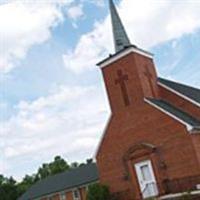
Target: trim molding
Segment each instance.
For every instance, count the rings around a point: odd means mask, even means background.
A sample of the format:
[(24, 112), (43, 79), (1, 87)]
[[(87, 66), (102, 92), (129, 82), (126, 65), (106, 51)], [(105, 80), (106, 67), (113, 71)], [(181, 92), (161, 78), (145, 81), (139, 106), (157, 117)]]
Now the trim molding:
[(168, 86), (167, 86), (164, 84), (158, 81), (158, 85), (159, 85), (164, 88), (174, 93), (184, 99), (194, 104), (199, 107), (200, 107), (200, 103), (199, 103), (196, 101), (190, 98), (175, 90)]
[(178, 121), (184, 125), (185, 125), (188, 131), (191, 132), (192, 131), (194, 127), (186, 122), (179, 118), (167, 111), (153, 103), (148, 100), (149, 99), (144, 98), (144, 101), (154, 107), (166, 114), (173, 118), (174, 119)]
[[(158, 199), (162, 200), (166, 200), (164, 199), (168, 200), (172, 198), (180, 197), (184, 195), (186, 195), (189, 193), (186, 192), (182, 193), (171, 194), (163, 196), (162, 196)], [(200, 190), (198, 190), (190, 192), (189, 194), (194, 195), (196, 195), (200, 194)]]
[(128, 48), (123, 50), (123, 51), (110, 57), (96, 65), (100, 66), (100, 68), (103, 68), (108, 65), (127, 55), (132, 52), (135, 53), (142, 55), (149, 58), (153, 59), (153, 54), (152, 54), (141, 49), (136, 48), (132, 46)]
[(96, 157), (98, 153), (100, 147), (104, 139), (106, 132), (107, 129), (109, 125), (111, 118), (112, 118), (112, 114), (110, 114), (107, 121), (103, 131), (103, 133), (100, 139), (95, 152), (93, 157), (95, 161), (96, 159)]

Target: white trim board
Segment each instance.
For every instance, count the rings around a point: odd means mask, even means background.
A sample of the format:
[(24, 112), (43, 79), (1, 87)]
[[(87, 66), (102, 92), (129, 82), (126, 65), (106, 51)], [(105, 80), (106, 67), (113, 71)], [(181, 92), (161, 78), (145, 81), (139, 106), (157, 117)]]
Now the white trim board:
[(167, 86), (164, 84), (158, 81), (158, 85), (159, 85), (164, 88), (174, 93), (184, 99), (194, 104), (199, 107), (200, 107), (200, 103), (199, 103), (196, 101), (190, 98), (175, 90), (168, 86)]
[(144, 101), (154, 107), (166, 114), (179, 122), (186, 126), (186, 127), (189, 132), (193, 130), (193, 126), (191, 125), (179, 118), (167, 111), (153, 103), (148, 100), (149, 99), (144, 98)]
[(118, 60), (132, 52), (135, 53), (142, 55), (149, 58), (153, 59), (153, 54), (147, 52), (137, 48), (133, 47), (128, 47), (130, 48), (125, 49), (121, 52), (117, 54), (112, 56), (106, 60), (101, 62), (102, 63), (96, 64), (101, 67), (99, 68), (102, 68)]
[(110, 114), (108, 119), (104, 128), (103, 133), (100, 139), (95, 152), (94, 156), (93, 157), (95, 161), (100, 147), (104, 139), (106, 132), (107, 129), (109, 125), (110, 121), (112, 117), (112, 114)]
[(195, 190), (197, 191), (193, 191), (189, 193), (187, 192), (172, 194), (171, 194), (159, 197), (159, 200), (168, 200), (172, 198), (175, 198), (180, 197), (184, 195), (190, 194), (191, 195), (196, 195), (200, 194), (200, 190)]

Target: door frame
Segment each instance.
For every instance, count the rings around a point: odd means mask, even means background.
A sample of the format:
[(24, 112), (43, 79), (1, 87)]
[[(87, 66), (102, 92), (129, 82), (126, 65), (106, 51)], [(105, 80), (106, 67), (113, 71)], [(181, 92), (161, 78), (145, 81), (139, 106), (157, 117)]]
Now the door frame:
[[(155, 173), (153, 169), (152, 161), (150, 160), (143, 160), (143, 161), (135, 163), (134, 166), (135, 170), (138, 183), (140, 192), (141, 192), (142, 196), (143, 196), (142, 192), (143, 188), (140, 186), (142, 185), (141, 182), (142, 179), (141, 174), (141, 167), (147, 165), (148, 165), (150, 173), (152, 178), (151, 179), (153, 180), (151, 180), (154, 184), (155, 182), (155, 184), (157, 191), (154, 193), (157, 193), (153, 196), (155, 196), (159, 195), (158, 185), (156, 179)], [(147, 198), (149, 198), (148, 196)]]

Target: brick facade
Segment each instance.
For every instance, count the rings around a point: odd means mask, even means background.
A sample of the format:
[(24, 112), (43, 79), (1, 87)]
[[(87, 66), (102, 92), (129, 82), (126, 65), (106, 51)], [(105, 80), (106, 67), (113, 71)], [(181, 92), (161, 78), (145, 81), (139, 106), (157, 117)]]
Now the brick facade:
[[(61, 200), (60, 195), (62, 193), (62, 194), (65, 193), (66, 200), (74, 200), (73, 195), (73, 191), (68, 191), (64, 192), (59, 192), (58, 193), (49, 195), (46, 197), (41, 198), (41, 200)], [(86, 187), (80, 187), (82, 188), (78, 188), (79, 193), (80, 195), (80, 199), (78, 200), (86, 200), (87, 196), (87, 191)]]
[[(200, 176), (200, 134), (196, 133), (195, 135), (189, 133), (186, 126), (175, 119), (144, 101), (144, 98), (151, 97), (161, 99), (165, 99), (177, 107), (181, 108), (200, 120), (200, 107), (182, 98), (176, 94), (170, 91), (158, 84), (156, 71), (152, 59), (140, 54), (132, 52), (115, 61), (102, 68), (103, 76), (111, 108), (112, 114), (104, 135), (98, 150), (97, 159), (101, 183), (108, 185), (113, 194), (124, 200), (142, 199), (137, 177), (134, 167), (134, 164), (144, 160), (151, 160), (159, 191), (159, 196), (168, 193), (165, 183), (174, 180), (183, 179), (187, 177), (195, 177)], [(125, 82), (130, 104), (126, 105), (123, 98), (123, 93), (122, 89), (116, 80), (118, 77), (118, 70), (127, 76)]]

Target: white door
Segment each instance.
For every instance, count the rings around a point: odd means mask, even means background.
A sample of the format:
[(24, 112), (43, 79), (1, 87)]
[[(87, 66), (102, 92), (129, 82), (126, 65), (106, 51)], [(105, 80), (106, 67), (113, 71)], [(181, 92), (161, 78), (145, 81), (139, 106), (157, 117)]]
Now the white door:
[(151, 162), (152, 161), (148, 160), (146, 161), (145, 161), (135, 164), (135, 166), (137, 177), (139, 182), (140, 188), (143, 198), (146, 198), (156, 196), (158, 195), (158, 190), (154, 174)]

